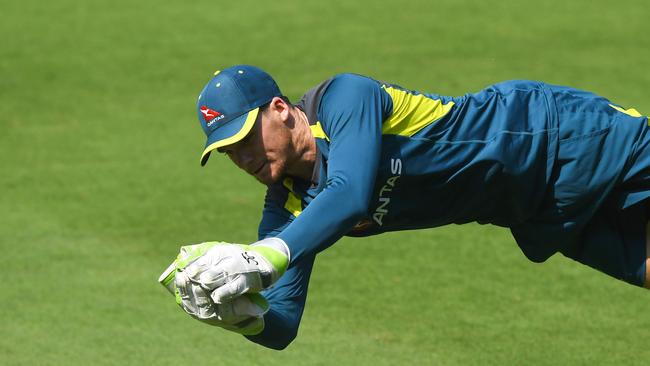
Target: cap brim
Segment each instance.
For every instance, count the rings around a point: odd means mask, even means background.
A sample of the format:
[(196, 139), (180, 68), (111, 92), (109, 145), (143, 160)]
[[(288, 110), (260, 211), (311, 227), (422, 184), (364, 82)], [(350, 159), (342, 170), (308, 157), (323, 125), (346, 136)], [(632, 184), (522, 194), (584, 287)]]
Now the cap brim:
[(236, 143), (242, 140), (251, 130), (257, 118), (259, 110), (259, 107), (230, 121), (222, 127), (216, 129), (209, 135), (203, 152), (201, 158), (201, 166), (205, 165), (212, 151), (218, 148)]

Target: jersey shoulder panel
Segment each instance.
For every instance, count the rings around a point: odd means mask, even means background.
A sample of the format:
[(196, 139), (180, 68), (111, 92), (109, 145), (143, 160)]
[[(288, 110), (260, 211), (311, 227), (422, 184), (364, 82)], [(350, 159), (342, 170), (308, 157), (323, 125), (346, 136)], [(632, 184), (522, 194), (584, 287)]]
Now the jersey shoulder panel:
[(322, 82), (305, 93), (297, 105), (306, 115), (308, 119), (310, 126), (315, 125), (318, 121), (318, 111), (322, 97), (334, 78), (330, 78)]
[(367, 107), (367, 103), (379, 100), (382, 105), (381, 120), (385, 119), (392, 112), (392, 102), (386, 92), (382, 88), (382, 83), (366, 76), (349, 73), (342, 73), (324, 81), (308, 91), (296, 105), (306, 114), (313, 135), (316, 139), (317, 146), (324, 158), (328, 159), (330, 138), (332, 133), (332, 123), (344, 116), (349, 116)]
[(380, 105), (380, 110), (378, 116), (382, 122), (392, 113), (393, 104), (389, 94), (383, 89), (383, 83), (369, 77), (351, 73), (343, 73), (335, 76), (331, 79), (327, 89), (322, 94), (317, 116), (326, 132), (332, 128), (332, 124), (339, 120), (346, 120), (352, 117), (358, 117), (365, 113), (373, 105)]
[[(356, 103), (376, 91), (382, 90), (382, 86), (387, 84), (368, 77), (352, 73), (342, 73), (336, 75), (331, 78), (324, 81), (306, 92), (297, 104), (298, 107), (304, 111), (308, 118), (310, 125), (314, 125), (319, 122), (323, 123), (323, 97), (327, 99), (326, 108), (336, 108), (342, 106), (340, 102)], [(393, 108), (390, 102), (388, 107)], [(391, 114), (389, 109), (388, 114)]]

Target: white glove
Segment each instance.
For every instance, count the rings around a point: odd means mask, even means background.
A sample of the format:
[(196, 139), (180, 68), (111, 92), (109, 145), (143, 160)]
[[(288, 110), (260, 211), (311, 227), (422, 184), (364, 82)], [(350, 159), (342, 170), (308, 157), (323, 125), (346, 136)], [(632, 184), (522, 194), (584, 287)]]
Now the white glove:
[(181, 247), (178, 257), (159, 278), (159, 282), (175, 295), (177, 303), (192, 317), (206, 323), (247, 335), (259, 334), (264, 328), (263, 315), (268, 311), (269, 305), (265, 298), (256, 292), (269, 287), (283, 274), (289, 263), (288, 249), (282, 239), (272, 238), (249, 245), (232, 244), (221, 242), (209, 242)]
[(252, 335), (257, 334), (263, 330), (264, 326), (264, 321), (263, 316), (268, 310), (268, 304), (261, 294), (246, 294), (236, 298), (231, 301), (227, 301), (220, 304), (215, 304), (211, 299), (209, 293), (200, 286), (189, 279), (185, 272), (178, 272), (175, 276), (175, 283), (178, 290), (176, 295), (178, 303), (189, 315), (198, 320), (208, 324), (218, 326), (231, 331), (246, 335)]
[[(289, 261), (288, 250), (285, 243), (281, 239), (275, 238), (268, 238), (250, 245), (219, 243), (213, 246), (195, 260), (179, 270), (185, 273), (191, 282), (199, 285), (205, 290), (211, 293), (212, 300), (218, 304), (222, 304), (246, 293), (255, 293), (267, 288), (277, 281), (287, 268)], [(176, 287), (184, 286), (177, 279)]]

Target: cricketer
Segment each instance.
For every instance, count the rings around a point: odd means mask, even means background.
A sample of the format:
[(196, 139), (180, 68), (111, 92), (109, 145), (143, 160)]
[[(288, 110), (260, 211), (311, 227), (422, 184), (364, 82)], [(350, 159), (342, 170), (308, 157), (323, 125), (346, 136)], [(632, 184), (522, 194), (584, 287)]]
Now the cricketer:
[(274, 349), (283, 349), (295, 338), (305, 304), (310, 275), (316, 255), (344, 236), (369, 236), (386, 232), (474, 222), (508, 227), (523, 253), (533, 262), (543, 262), (557, 252), (632, 285), (650, 287), (650, 265), (647, 235), (650, 188), (650, 130), (647, 117), (590, 92), (533, 81), (517, 80), (492, 85), (480, 91), (455, 97), (414, 91), (357, 74), (339, 74), (310, 89), (297, 104), (291, 104), (268, 74), (254, 66), (237, 65), (216, 73), (201, 92), (197, 104), (198, 118), (208, 139), (200, 159), (203, 166), (213, 152), (226, 154), (237, 166), (268, 187), (259, 232), (259, 241), (253, 244), (205, 243), (184, 248), (187, 256), (179, 259), (171, 270), (178, 304), (194, 318), (245, 335), (249, 340)]

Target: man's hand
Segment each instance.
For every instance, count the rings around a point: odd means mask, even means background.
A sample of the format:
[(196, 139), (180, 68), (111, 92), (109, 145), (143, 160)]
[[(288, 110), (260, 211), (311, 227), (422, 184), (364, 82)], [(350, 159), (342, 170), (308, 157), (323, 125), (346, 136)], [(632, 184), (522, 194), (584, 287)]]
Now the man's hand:
[[(185, 266), (177, 266), (179, 273), (184, 273), (189, 282), (199, 285), (206, 293), (210, 293), (212, 300), (217, 304), (223, 304), (236, 298), (246, 293), (255, 293), (267, 288), (277, 281), (287, 268), (289, 261), (288, 250), (282, 240), (275, 238), (269, 238), (250, 245), (245, 245), (221, 243), (214, 245), (203, 254)], [(176, 287), (186, 286), (186, 283), (177, 274), (176, 281)]]

